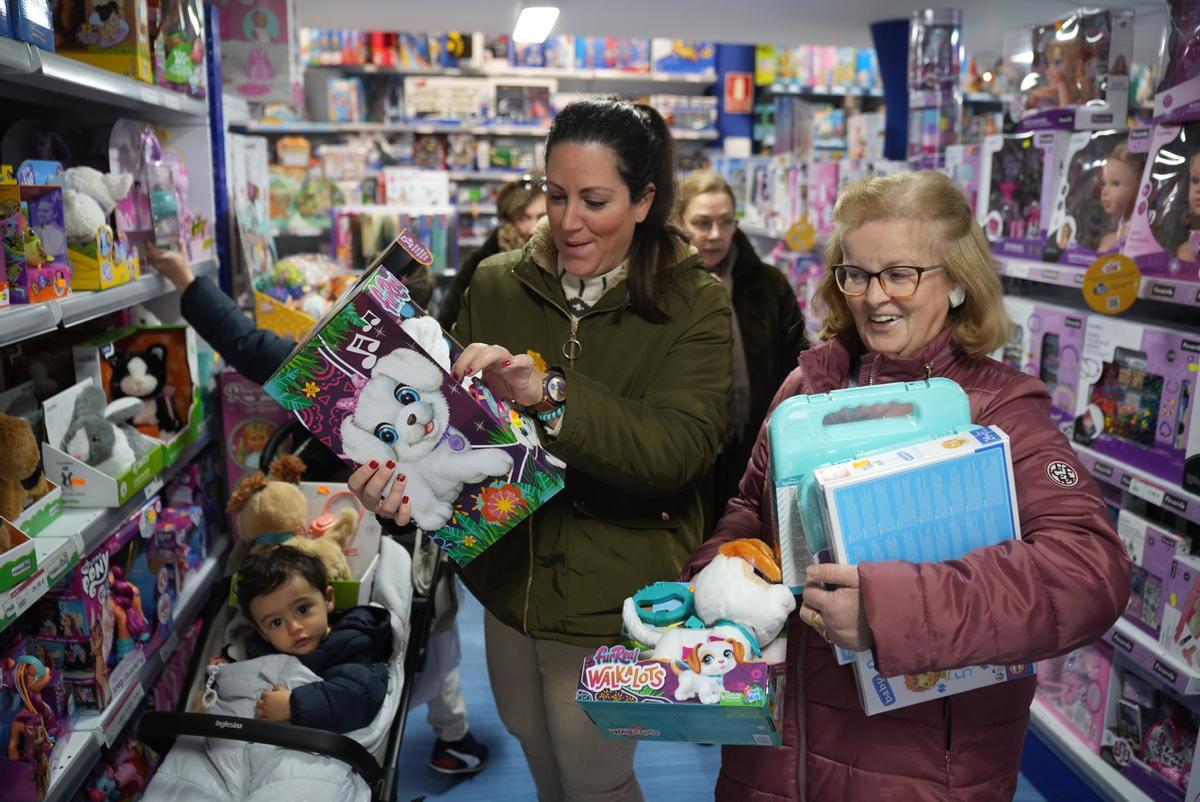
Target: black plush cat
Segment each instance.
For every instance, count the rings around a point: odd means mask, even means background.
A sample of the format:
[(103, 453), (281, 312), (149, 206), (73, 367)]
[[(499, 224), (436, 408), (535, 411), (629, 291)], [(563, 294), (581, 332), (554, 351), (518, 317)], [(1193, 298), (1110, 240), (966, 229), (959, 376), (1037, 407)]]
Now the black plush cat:
[(143, 409), (131, 420), (134, 426), (156, 427), (162, 432), (177, 432), (183, 428), (171, 401), (167, 396), (167, 372), (168, 350), (165, 344), (154, 344), (143, 351), (118, 352), (109, 359), (113, 371), (110, 387), (110, 395), (113, 400), (128, 396), (143, 399)]

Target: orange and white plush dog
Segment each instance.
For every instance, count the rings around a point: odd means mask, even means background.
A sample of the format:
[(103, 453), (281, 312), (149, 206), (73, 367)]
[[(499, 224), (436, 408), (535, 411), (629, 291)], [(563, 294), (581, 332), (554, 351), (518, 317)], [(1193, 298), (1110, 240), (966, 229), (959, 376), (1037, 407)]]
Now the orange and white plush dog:
[(685, 660), (679, 662), (675, 667), (678, 674), (678, 686), (674, 694), (676, 701), (685, 701), (697, 696), (702, 704), (716, 704), (720, 702), (724, 676), (745, 660), (745, 648), (739, 640), (710, 635), (707, 641), (693, 648)]
[(735, 640), (742, 646), (747, 662), (779, 663), (786, 659), (786, 642), (772, 643), (785, 626), (787, 618), (797, 605), (788, 587), (781, 584), (782, 574), (770, 548), (762, 540), (748, 538), (731, 541), (721, 546), (717, 555), (693, 580), (695, 614), (707, 628), (688, 629), (684, 627), (658, 628), (641, 621), (634, 598), (626, 598), (623, 607), (623, 622), (629, 635), (652, 649), (652, 654), (643, 656), (673, 663), (683, 659), (685, 648), (694, 650), (712, 636)]

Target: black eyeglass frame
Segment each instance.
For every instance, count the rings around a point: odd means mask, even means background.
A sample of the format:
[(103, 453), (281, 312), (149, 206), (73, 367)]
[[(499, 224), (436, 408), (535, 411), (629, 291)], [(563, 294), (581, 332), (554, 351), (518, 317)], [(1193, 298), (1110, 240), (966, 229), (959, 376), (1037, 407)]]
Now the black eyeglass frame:
[[(914, 297), (919, 290), (921, 280), (925, 272), (946, 268), (946, 264), (942, 263), (926, 267), (906, 265), (893, 265), (876, 272), (868, 271), (858, 266), (843, 263), (832, 266), (831, 270), (836, 284), (841, 292), (848, 297), (859, 297), (867, 293), (872, 279), (878, 280), (882, 290), (890, 298), (894, 300), (908, 300)], [(911, 293), (904, 295), (895, 295), (890, 292), (883, 278), (884, 272), (895, 269), (915, 270), (917, 275), (916, 285)], [(844, 286), (845, 269), (856, 269), (867, 275), (867, 281), (862, 291), (858, 293), (852, 293), (847, 291)]]

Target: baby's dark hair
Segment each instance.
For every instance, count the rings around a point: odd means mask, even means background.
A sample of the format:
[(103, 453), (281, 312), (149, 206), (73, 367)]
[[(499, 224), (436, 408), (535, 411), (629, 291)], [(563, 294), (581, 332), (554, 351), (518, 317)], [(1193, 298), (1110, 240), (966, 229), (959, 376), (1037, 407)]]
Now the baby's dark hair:
[(287, 545), (274, 545), (248, 556), (238, 572), (237, 598), (239, 606), (248, 619), (254, 620), (249, 606), (253, 600), (278, 588), (293, 577), (300, 577), (324, 594), (329, 582), (324, 564), (315, 556)]

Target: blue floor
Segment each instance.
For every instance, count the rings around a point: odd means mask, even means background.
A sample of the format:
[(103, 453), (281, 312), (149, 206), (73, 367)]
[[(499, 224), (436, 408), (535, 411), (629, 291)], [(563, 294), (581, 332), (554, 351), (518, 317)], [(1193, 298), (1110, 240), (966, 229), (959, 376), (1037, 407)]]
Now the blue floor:
[[(461, 680), (468, 707), (472, 731), (476, 738), (488, 745), (491, 753), (489, 766), (476, 777), (468, 779), (448, 778), (429, 769), (426, 764), (434, 744), (434, 735), (425, 721), (425, 708), (412, 711), (400, 757), (397, 801), (404, 802), (422, 800), (426, 802), (465, 802), (486, 799), (490, 802), (529, 802), (537, 797), (519, 745), (505, 730), (499, 719), (487, 678), (483, 640), (483, 609), (467, 592), (461, 592), (463, 603), (459, 613), (459, 624), (463, 650)], [(638, 778), (648, 802), (711, 799), (720, 760), (720, 747), (704, 747), (686, 743), (644, 742), (637, 749), (635, 766)], [(1045, 802), (1045, 798), (1022, 777), (1015, 798), (1016, 802)]]

